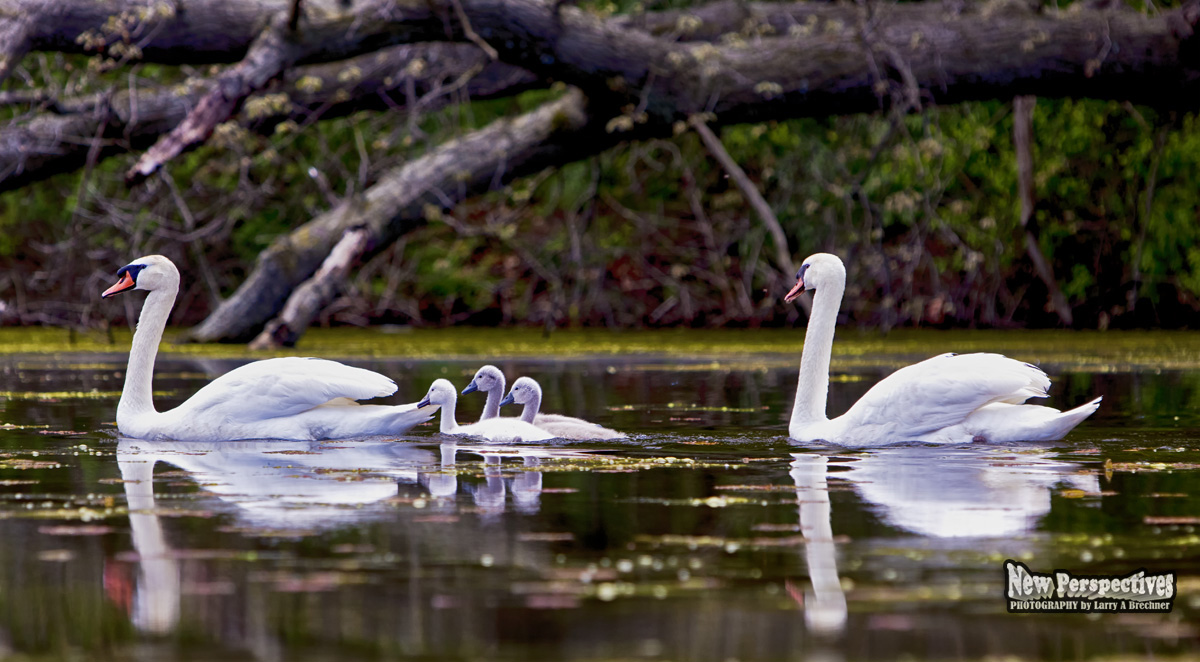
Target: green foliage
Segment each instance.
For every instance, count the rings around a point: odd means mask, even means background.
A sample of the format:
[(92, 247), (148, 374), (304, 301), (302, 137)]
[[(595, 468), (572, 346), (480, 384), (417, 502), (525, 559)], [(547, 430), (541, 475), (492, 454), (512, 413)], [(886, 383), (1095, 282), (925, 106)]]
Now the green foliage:
[[(460, 322), (617, 325), (732, 325), (784, 323), (795, 311), (778, 300), (791, 275), (780, 274), (772, 239), (741, 193), (690, 131), (673, 138), (629, 145), (509, 185), (432, 220), (364, 268), (348, 318), (440, 324)], [(846, 257), (851, 279), (844, 311), (862, 325), (1055, 325), (1046, 294), (1023, 249), (1010, 103), (986, 101), (901, 116), (880, 114), (756, 123), (722, 128), (724, 146), (764, 195), (784, 228), (794, 260), (824, 249)], [(64, 265), (35, 295), (71, 300), (78, 280), (109, 272), (134, 254), (166, 251), (188, 268), (207, 261), (220, 291), (227, 294), (270, 241), (370, 186), (379, 174), (481, 125), (537, 107), (562, 92), (552, 89), (409, 116), (367, 113), (259, 134), (237, 121), (222, 126), (207, 144), (169, 164), (170, 185), (157, 179), (130, 191), (121, 180), (133, 157), (115, 158), (0, 197), (0, 271)], [(1176, 116), (1114, 102), (1038, 99), (1033, 116), (1037, 240), (1081, 326), (1194, 324), (1200, 311), (1200, 186), (1200, 129), (1194, 114)], [(38, 54), (37, 84), (82, 94), (128, 83), (94, 57)], [(181, 83), (190, 73), (166, 66), (136, 65), (136, 77)], [(623, 1), (582, 5), (595, 13), (675, 7), (675, 0), (651, 5)], [(194, 285), (185, 323), (206, 315), (210, 295)], [(14, 298), (17, 284), (0, 276), (0, 301)], [(9, 108), (7, 120), (29, 110)]]

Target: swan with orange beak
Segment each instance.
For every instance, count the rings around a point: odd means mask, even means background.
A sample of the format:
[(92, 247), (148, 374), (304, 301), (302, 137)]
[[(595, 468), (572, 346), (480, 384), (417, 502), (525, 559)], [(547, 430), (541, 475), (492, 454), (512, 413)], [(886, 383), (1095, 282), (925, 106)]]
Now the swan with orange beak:
[(148, 291), (132, 341), (125, 381), (116, 415), (118, 430), (123, 436), (152, 440), (216, 441), (250, 439), (317, 440), (400, 434), (432, 416), (412, 405), (358, 405), (358, 400), (387, 396), (397, 391), (396, 383), (382, 374), (324, 359), (293, 357), (267, 359), (243, 365), (213, 380), (176, 408), (159, 413), (152, 402), (152, 376), (159, 345), (179, 288), (180, 276), (173, 262), (159, 254), (137, 259), (117, 271), (118, 281), (102, 293), (103, 299), (134, 290)]
[(955, 443), (1044, 441), (1060, 439), (1098, 409), (1101, 397), (1066, 412), (1057, 409), (1024, 403), (1030, 398), (1048, 398), (1049, 377), (1038, 367), (994, 353), (943, 354), (898, 370), (876, 384), (842, 415), (830, 420), (826, 414), (831, 354), (837, 315), (845, 289), (846, 271), (840, 257), (820, 252), (805, 259), (797, 274), (797, 282), (783, 298), (789, 303), (808, 290), (815, 290), (801, 358), (796, 396), (789, 426), (789, 437), (799, 441), (823, 441), (855, 448), (906, 442), (949, 444)]

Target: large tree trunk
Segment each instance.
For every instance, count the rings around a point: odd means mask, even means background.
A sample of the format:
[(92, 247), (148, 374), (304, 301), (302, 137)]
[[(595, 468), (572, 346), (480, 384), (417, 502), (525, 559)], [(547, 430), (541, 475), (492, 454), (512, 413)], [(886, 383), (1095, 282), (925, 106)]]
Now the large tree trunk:
[[(668, 126), (705, 112), (710, 126), (765, 119), (875, 111), (919, 90), (923, 99), (943, 104), (1026, 94), (1117, 99), (1165, 107), (1195, 108), (1200, 97), (1200, 63), (1194, 35), (1200, 0), (1151, 18), (1129, 10), (1037, 13), (1018, 4), (993, 2), (952, 7), (939, 3), (872, 4), (719, 2), (691, 9), (605, 19), (543, 0), (442, 0), (416, 5), (364, 0), (347, 9), (335, 0), (302, 3), (309, 16), (291, 31), (277, 25), (292, 5), (286, 0), (194, 0), (180, 13), (164, 3), (139, 0), (99, 3), (90, 0), (0, 0), (0, 21), (0, 34), (12, 38), (1, 50), (0, 77), (29, 49), (102, 51), (123, 40), (134, 44), (145, 61), (195, 63), (255, 56), (176, 100), (165, 90), (115, 91), (111, 100), (50, 100), (44, 114), (0, 133), (0, 190), (83, 165), (90, 140), (99, 135), (106, 140), (101, 156), (160, 140), (131, 174), (134, 181), (203, 139), (215, 124), (229, 119), (248, 97), (285, 71), (292, 82), (308, 74), (289, 65), (344, 59), (402, 42), (484, 39), (502, 61), (531, 73), (504, 72), (510, 79), (559, 79), (583, 89), (595, 103), (612, 107), (612, 128), (619, 130), (638, 122)], [(108, 18), (120, 14), (132, 26), (119, 36), (102, 30)], [(350, 60), (333, 66), (340, 71), (383, 72)], [(478, 65), (459, 57), (456, 70), (461, 76)], [(282, 90), (293, 103), (306, 95), (286, 86)], [(473, 30), (464, 30), (456, 2)], [(397, 80), (366, 74), (366, 81)], [(719, 40), (719, 45), (688, 40)], [(417, 56), (409, 49), (398, 58)]]
[[(592, 97), (609, 93), (640, 104), (653, 119), (677, 121), (697, 112), (714, 112), (723, 123), (770, 116), (823, 115), (874, 110), (887, 101), (878, 83), (907, 74), (933, 99), (943, 103), (1026, 94), (1112, 98), (1158, 105), (1195, 107), (1198, 69), (1192, 41), (1200, 6), (1195, 2), (1151, 18), (1130, 10), (1036, 12), (1018, 3), (993, 2), (950, 6), (934, 2), (893, 4), (773, 3), (739, 6), (725, 3), (637, 18), (599, 19), (586, 12), (542, 0), (440, 0), (411, 4), (380, 0), (360, 0), (347, 9), (333, 1), (306, 3), (308, 17), (278, 45), (297, 64), (343, 59), (392, 44), (422, 41), (470, 41), (473, 34), (489, 43), (501, 60), (582, 88)], [(272, 19), (285, 13), (290, 4), (282, 0), (247, 3), (240, 0), (195, 0), (182, 12), (154, 16), (139, 25), (141, 53), (146, 60), (180, 63), (244, 56)], [(104, 3), (87, 0), (0, 0), (0, 15), (46, 15), (24, 32), (32, 49), (79, 50), (93, 43), (86, 36), (103, 25), (106, 15), (144, 7), (138, 0)], [(720, 46), (684, 42), (631, 27), (642, 23), (656, 27), (673, 19), (683, 34), (721, 40)], [(466, 31), (455, 5), (473, 29)]]
[[(438, 91), (459, 87), (468, 97), (482, 99), (514, 94), (542, 83), (525, 69), (487, 60), (482, 52), (470, 44), (431, 43), (393, 47), (338, 63), (303, 66), (290, 71), (285, 81), (268, 93), (286, 97), (287, 104), (266, 99), (255, 105), (256, 96), (246, 101), (255, 111), (244, 122), (252, 128), (267, 134), (286, 119), (301, 124), (367, 110), (408, 110), (409, 101), (420, 101), (420, 111), (429, 113), (455, 101), (453, 96)], [(94, 95), (80, 99), (44, 100), (35, 96), (33, 103), (48, 105), (46, 111), (0, 129), (0, 193), (84, 166), (97, 139), (101, 149), (91, 157), (101, 159), (148, 145), (181, 123), (209, 89), (207, 84), (119, 89), (111, 95)], [(14, 104), (30, 95), (0, 95), (0, 103)], [(347, 70), (357, 72), (356, 76), (346, 77)]]

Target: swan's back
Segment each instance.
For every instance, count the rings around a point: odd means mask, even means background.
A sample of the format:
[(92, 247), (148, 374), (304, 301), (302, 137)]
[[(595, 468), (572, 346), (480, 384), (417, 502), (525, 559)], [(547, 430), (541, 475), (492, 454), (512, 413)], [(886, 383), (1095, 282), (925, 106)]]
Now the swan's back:
[(299, 357), (282, 357), (253, 362), (237, 368), (213, 380), (180, 407), (190, 415), (204, 412), (204, 416), (220, 416), (236, 424), (297, 415), (332, 401), (356, 401), (391, 395), (397, 388), (394, 380), (375, 372), (323, 359)]
[(1050, 380), (1040, 368), (998, 354), (975, 353), (962, 355), (943, 354), (898, 370), (875, 385), (838, 420), (848, 427), (873, 427), (877, 432), (886, 431), (897, 440), (919, 440), (927, 434), (963, 423), (968, 416), (985, 406), (998, 403), (1020, 404), (1031, 398), (1047, 397)]

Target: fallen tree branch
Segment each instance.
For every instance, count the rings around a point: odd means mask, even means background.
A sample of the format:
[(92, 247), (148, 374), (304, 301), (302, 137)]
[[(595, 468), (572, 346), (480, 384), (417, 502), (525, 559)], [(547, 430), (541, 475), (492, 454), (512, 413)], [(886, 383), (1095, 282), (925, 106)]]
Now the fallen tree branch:
[(275, 240), (260, 254), (251, 273), (236, 292), (187, 335), (187, 340), (202, 342), (229, 341), (242, 343), (254, 337), (265, 322), (279, 311), (293, 288), (310, 277), (328, 255), (330, 246), (350, 227), (361, 226), (369, 233), (372, 250), (381, 250), (403, 234), (438, 217), (442, 211), (471, 196), (552, 165), (559, 165), (605, 150), (626, 138), (606, 131), (604, 120), (592, 117), (582, 94), (574, 89), (558, 99), (517, 117), (500, 119), (457, 140), (439, 146), (426, 155), (386, 173), (359, 197), (349, 200)]
[(248, 96), (264, 87), (294, 62), (296, 54), (288, 42), (288, 31), (285, 16), (278, 16), (252, 45), (241, 63), (217, 77), (211, 89), (189, 113), (186, 119), (166, 135), (160, 138), (126, 173), (126, 182), (131, 185), (139, 183), (176, 156), (204, 142), (213, 132), (218, 124), (225, 122), (236, 114)]
[(288, 299), (279, 315), (266, 324), (263, 330), (249, 345), (250, 349), (257, 350), (292, 347), (320, 312), (324, 308), (345, 289), (350, 270), (368, 248), (370, 233), (364, 228), (353, 228), (348, 230), (333, 248), (316, 273), (297, 287)]
[[(874, 111), (891, 102), (892, 95), (880, 93), (880, 85), (920, 89), (927, 99), (941, 104), (1027, 94), (1118, 99), (1165, 107), (1195, 108), (1200, 102), (1200, 59), (1194, 56), (1194, 27), (1200, 15), (1200, 0), (1151, 18), (1131, 11), (1081, 10), (1041, 14), (1016, 9), (996, 12), (986, 2), (948, 11), (939, 3), (845, 5), (834, 3), (753, 3), (742, 8), (724, 1), (677, 13), (653, 13), (636, 19), (648, 24), (672, 19), (684, 29), (700, 21), (693, 34), (716, 39), (728, 27), (733, 37), (718, 44), (674, 42), (630, 26), (633, 18), (598, 19), (582, 11), (541, 0), (439, 0), (417, 5), (401, 5), (383, 0), (363, 0), (348, 10), (331, 0), (305, 4), (309, 16), (279, 57), (297, 64), (337, 59), (406, 40), (469, 40), (465, 24), (496, 49), (498, 58), (544, 78), (556, 78), (584, 88), (594, 103), (635, 110), (613, 120), (617, 129), (639, 122), (675, 123), (701, 111), (717, 115), (710, 126), (749, 121)], [(282, 15), (290, 5), (284, 0), (244, 3), (231, 0), (197, 0), (182, 13), (150, 0), (125, 0), (102, 12), (92, 0), (62, 0), (52, 5), (35, 0), (0, 0), (0, 14), (42, 16), (53, 6), (53, 19), (29, 20), (32, 47), (65, 50), (87, 47), (89, 30), (99, 29), (114, 11), (154, 8), (134, 32), (147, 35), (139, 45), (142, 58), (193, 62), (237, 52), (247, 53), (252, 35), (246, 25), (261, 25), (267, 16)], [(135, 181), (206, 134), (213, 122), (238, 104), (242, 94), (279, 72), (271, 65), (244, 79), (231, 73), (230, 88), (213, 91), (216, 111), (153, 151), (130, 173)], [(884, 71), (873, 68), (875, 50), (893, 64)], [(893, 81), (880, 79), (893, 69), (905, 73)], [(465, 22), (455, 17), (455, 6), (461, 7)], [(225, 28), (218, 35), (205, 20)]]
[[(1086, 9), (1039, 13), (1006, 3), (967, 3), (949, 10), (941, 3), (756, 3), (738, 11), (750, 17), (737, 22), (733, 5), (720, 3), (685, 11), (674, 19), (684, 29), (707, 13), (723, 16), (704, 37), (729, 36), (718, 44), (674, 41), (630, 26), (656, 17), (600, 19), (589, 13), (548, 0), (432, 0), (420, 3), (360, 0), (348, 10), (331, 1), (306, 4), (309, 17), (294, 40), (296, 64), (342, 59), (391, 44), (425, 41), (470, 41), (466, 26), (493, 47), (503, 61), (584, 89), (595, 103), (607, 95), (642, 108), (654, 120), (675, 122), (697, 112), (715, 112), (720, 123), (872, 111), (887, 103), (867, 62), (874, 49), (902, 54), (916, 84), (938, 104), (1025, 94), (1128, 100), (1156, 106), (1195, 108), (1200, 97), (1200, 63), (1193, 54), (1194, 28), (1200, 16), (1200, 0), (1152, 17), (1132, 11)], [(198, 30), (200, 17), (245, 14), (247, 4), (231, 0), (196, 0), (180, 15), (162, 19), (153, 38), (141, 47), (143, 58), (185, 62), (216, 55), (205, 43), (194, 44), (200, 55), (184, 55), (193, 43), (179, 36), (182, 22)], [(82, 14), (98, 19), (92, 0), (60, 0), (61, 23), (38, 22), (33, 48), (69, 49), (83, 31), (103, 24), (80, 25)], [(287, 9), (286, 0), (262, 0), (254, 26)], [(36, 0), (0, 0), (0, 9), (20, 10)], [(252, 39), (244, 25), (232, 28), (246, 50)], [(460, 4), (465, 21), (456, 18), (455, 3)], [(215, 40), (229, 47), (230, 34)]]
[[(473, 98), (489, 98), (516, 93), (542, 84), (537, 78), (525, 70), (501, 63), (490, 62), (470, 44), (429, 43), (393, 47), (341, 62), (297, 67), (272, 94), (285, 96), (286, 102), (254, 104), (257, 94), (246, 100), (258, 110), (246, 122), (252, 129), (269, 134), (281, 122), (289, 120), (302, 124), (365, 110), (408, 110), (410, 90), (420, 97), (421, 110), (427, 112), (453, 102), (454, 98), (441, 92), (454, 87), (466, 72), (479, 71), (462, 83), (464, 93)], [(18, 123), (0, 128), (0, 193), (83, 166), (93, 137), (101, 134), (100, 160), (152, 142), (184, 120), (208, 89), (203, 83), (182, 87), (173, 85), (117, 91), (109, 97), (98, 96), (54, 101), (54, 111), (45, 111)], [(51, 100), (26, 95), (11, 102), (42, 103)], [(346, 78), (346, 70), (359, 72), (358, 77)]]
[[(237, 0), (199, 1), (183, 4), (158, 0), (108, 0), (101, 2), (86, 0), (0, 0), (0, 16), (23, 16), (28, 25), (29, 50), (92, 54), (105, 52), (114, 44), (136, 39), (143, 60), (151, 62), (205, 64), (235, 62), (242, 58), (269, 17), (287, 11), (290, 0), (260, 0), (245, 2)], [(322, 12), (336, 13), (336, 2), (323, 2)]]

